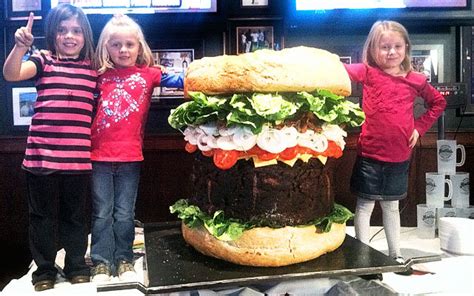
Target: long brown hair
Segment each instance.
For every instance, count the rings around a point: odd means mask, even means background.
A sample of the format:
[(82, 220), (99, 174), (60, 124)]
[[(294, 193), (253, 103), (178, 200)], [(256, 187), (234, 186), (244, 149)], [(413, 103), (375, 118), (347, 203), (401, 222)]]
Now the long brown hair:
[(80, 57), (91, 60), (93, 59), (94, 53), (93, 33), (89, 21), (81, 8), (68, 4), (59, 4), (48, 13), (45, 23), (45, 37), (47, 49), (57, 55), (56, 39), (61, 22), (71, 18), (76, 17), (82, 29), (84, 37), (84, 46), (80, 53)]

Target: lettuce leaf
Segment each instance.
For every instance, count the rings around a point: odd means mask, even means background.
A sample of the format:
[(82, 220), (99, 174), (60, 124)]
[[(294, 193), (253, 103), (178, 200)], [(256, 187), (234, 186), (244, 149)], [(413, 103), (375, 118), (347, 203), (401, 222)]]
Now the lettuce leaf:
[[(190, 205), (186, 199), (180, 199), (169, 208), (171, 213), (176, 213), (181, 220), (190, 228), (201, 226), (203, 226), (215, 237), (220, 240), (227, 241), (236, 240), (242, 235), (244, 231), (255, 227), (259, 227), (259, 223), (246, 223), (237, 219), (230, 218), (226, 218), (223, 211), (216, 211), (211, 218), (211, 216), (203, 212), (196, 206)], [(337, 223), (342, 224), (354, 217), (350, 210), (339, 204), (334, 204), (333, 210), (329, 216), (311, 221), (308, 225), (314, 225), (322, 231), (325, 232), (329, 232), (333, 223)]]
[(312, 112), (321, 120), (331, 124), (355, 126), (360, 126), (365, 121), (365, 116), (359, 105), (346, 100), (343, 96), (338, 96), (326, 90), (321, 90), (311, 93), (306, 92), (290, 93), (270, 93), (236, 94), (229, 96), (207, 96), (200, 92), (189, 92), (192, 101), (185, 102), (171, 111), (167, 121), (174, 128), (180, 130), (190, 125), (195, 126), (214, 121), (223, 121), (229, 126), (236, 125), (249, 128), (257, 135), (265, 124), (277, 125), (288, 119), (293, 119), (302, 112)]

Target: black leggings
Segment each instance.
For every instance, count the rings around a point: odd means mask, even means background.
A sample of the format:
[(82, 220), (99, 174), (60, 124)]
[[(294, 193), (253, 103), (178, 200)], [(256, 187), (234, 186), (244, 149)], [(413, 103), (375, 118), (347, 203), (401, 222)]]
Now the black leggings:
[(58, 247), (64, 248), (65, 252), (64, 272), (67, 278), (79, 275), (89, 275), (90, 272), (84, 258), (87, 248), (87, 228), (85, 210), (85, 201), (90, 189), (90, 175), (86, 174), (74, 175), (55, 174), (38, 176), (27, 172), (26, 176), (28, 192), (29, 218), (29, 244), (32, 257), (38, 268), (33, 272), (32, 279), (33, 284), (39, 281), (48, 279), (55, 280), (57, 272), (55, 261)]

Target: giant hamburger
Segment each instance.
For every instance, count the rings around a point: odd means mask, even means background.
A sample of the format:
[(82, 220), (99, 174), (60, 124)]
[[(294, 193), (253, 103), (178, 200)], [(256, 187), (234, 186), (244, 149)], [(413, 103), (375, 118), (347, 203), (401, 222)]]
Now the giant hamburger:
[(335, 159), (340, 157), (344, 148), (345, 126), (359, 126), (365, 118), (359, 106), (345, 99), (351, 92), (350, 80), (338, 56), (324, 50), (306, 47), (295, 47), (280, 51), (262, 50), (235, 56), (228, 55), (204, 58), (190, 63), (185, 78), (186, 93), (192, 99), (172, 110), (168, 120), (171, 126), (184, 133), (187, 151), (195, 154), (192, 175), (194, 192), (189, 199), (176, 202), (170, 209), (182, 220), (182, 230), (185, 241), (201, 253), (238, 264), (254, 266), (282, 266), (311, 260), (339, 247), (345, 239), (345, 223), (353, 214), (342, 206), (334, 203), (333, 176)]

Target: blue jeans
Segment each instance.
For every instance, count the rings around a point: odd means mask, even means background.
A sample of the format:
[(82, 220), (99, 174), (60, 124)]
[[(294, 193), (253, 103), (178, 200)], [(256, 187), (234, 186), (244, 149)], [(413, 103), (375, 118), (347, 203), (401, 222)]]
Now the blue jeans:
[(132, 262), (133, 258), (133, 244), (135, 232), (134, 227), (135, 204), (137, 195), (141, 166), (141, 162), (93, 162), (92, 179), (92, 220), (91, 243), (91, 258), (94, 265), (101, 263), (109, 265), (114, 269), (117, 265), (118, 261), (125, 260)]

